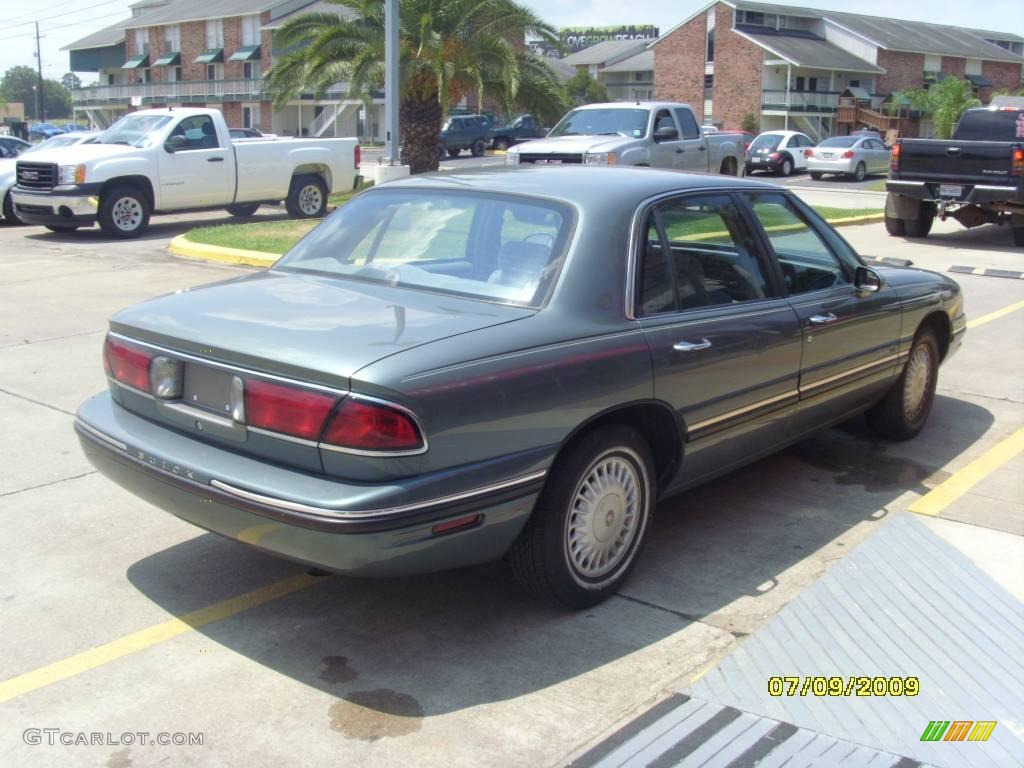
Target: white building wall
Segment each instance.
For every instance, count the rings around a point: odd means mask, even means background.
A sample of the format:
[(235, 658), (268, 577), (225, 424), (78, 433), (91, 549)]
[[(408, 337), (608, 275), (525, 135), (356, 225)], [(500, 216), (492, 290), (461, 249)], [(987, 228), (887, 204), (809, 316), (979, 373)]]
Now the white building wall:
[(826, 23), (825, 30), (825, 37), (827, 41), (870, 63), (877, 64), (878, 48), (859, 37), (830, 23)]

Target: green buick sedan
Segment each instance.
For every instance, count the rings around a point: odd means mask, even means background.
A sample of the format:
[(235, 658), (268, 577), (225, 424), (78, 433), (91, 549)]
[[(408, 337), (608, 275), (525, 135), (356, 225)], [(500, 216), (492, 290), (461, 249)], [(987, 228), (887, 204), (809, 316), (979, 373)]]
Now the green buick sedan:
[(136, 495), (197, 526), (296, 561), (359, 577), (418, 573), (507, 558), (519, 582), (542, 598), (576, 608), (597, 604), (622, 586), (637, 560), (657, 502), (863, 412), (879, 437), (911, 439), (924, 427), (933, 402), (939, 365), (959, 347), (966, 325), (959, 285), (944, 276), (908, 267), (870, 266), (807, 206), (784, 189), (765, 183), (649, 169), (564, 167), (508, 169), (418, 177), (371, 188), (334, 213), (265, 271), (147, 301), (113, 316), (103, 353), (110, 388), (81, 405), (74, 424), (84, 450), (98, 470)]

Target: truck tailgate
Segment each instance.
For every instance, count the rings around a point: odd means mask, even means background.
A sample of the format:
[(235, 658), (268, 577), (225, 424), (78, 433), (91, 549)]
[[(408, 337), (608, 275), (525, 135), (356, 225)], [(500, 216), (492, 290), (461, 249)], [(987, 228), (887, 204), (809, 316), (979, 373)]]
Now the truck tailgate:
[(959, 182), (980, 184), (997, 182), (1009, 178), (1011, 165), (1011, 155), (1006, 142), (905, 139), (901, 143), (898, 179), (907, 180), (936, 181), (955, 179)]

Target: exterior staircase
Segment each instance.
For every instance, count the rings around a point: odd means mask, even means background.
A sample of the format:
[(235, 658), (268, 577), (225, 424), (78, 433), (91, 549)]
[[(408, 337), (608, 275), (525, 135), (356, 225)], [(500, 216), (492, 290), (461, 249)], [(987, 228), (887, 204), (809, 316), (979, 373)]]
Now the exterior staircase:
[(339, 101), (327, 105), (313, 121), (309, 130), (309, 136), (322, 137), (326, 134), (334, 135), (334, 128), (336, 119), (343, 119), (348, 117), (362, 106), (362, 101)]

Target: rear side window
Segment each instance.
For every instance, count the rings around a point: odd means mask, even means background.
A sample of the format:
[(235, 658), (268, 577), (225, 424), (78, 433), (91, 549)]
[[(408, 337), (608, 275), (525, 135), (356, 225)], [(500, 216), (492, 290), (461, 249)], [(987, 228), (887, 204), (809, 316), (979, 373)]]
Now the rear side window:
[[(676, 199), (657, 206), (648, 216), (639, 284), (640, 296), (640, 315), (675, 310), (680, 311), (764, 299), (771, 294), (766, 274), (757, 257), (753, 236), (731, 198), (727, 194)], [(671, 294), (665, 290), (671, 283)]]
[(682, 132), (682, 138), (687, 139), (695, 139), (701, 137), (701, 132), (692, 113), (688, 109), (676, 108), (675, 113)]
[(986, 141), (1013, 141), (1024, 140), (1024, 109), (995, 109), (968, 110), (962, 117), (953, 135), (953, 140)]

